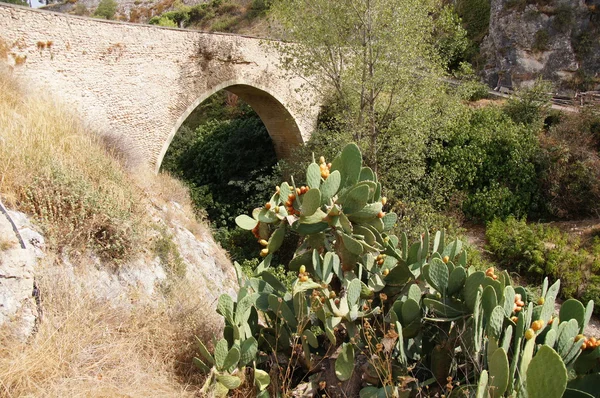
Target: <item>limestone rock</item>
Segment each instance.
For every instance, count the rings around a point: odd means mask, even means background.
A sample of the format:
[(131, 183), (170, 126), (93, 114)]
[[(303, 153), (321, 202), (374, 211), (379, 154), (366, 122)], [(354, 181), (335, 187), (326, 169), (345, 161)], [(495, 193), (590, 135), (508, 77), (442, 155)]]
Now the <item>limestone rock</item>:
[[(600, 71), (600, 42), (598, 38), (600, 23), (596, 10), (600, 5), (600, 0), (552, 0), (535, 2), (507, 0), (491, 0), (491, 7), (489, 32), (481, 46), (482, 54), (486, 61), (483, 74), (487, 83), (493, 87), (510, 87), (515, 88), (531, 86), (538, 76), (554, 82), (556, 90), (564, 92), (574, 89), (581, 89), (581, 79), (594, 79)], [(591, 86), (586, 89), (596, 88)]]
[(30, 224), (24, 222), (27, 218), (21, 217), (20, 213), (10, 212), (10, 216), (16, 216), (18, 232), (23, 232), (25, 249), (23, 248), (6, 214), (0, 212), (0, 326), (7, 327), (11, 335), (22, 341), (26, 340), (34, 330), (38, 311), (35, 299), (33, 295), (34, 289), (34, 272), (38, 257), (43, 254), (30, 243), (34, 240), (43, 246), (43, 238), (31, 228)]

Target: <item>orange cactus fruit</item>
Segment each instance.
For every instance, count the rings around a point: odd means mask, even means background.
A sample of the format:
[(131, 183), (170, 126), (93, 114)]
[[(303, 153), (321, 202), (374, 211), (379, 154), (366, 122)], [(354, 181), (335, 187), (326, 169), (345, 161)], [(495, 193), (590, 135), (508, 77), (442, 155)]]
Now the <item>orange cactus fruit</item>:
[(260, 251), (260, 256), (263, 257), (267, 256), (269, 254), (269, 250), (266, 248), (265, 248)]
[(386, 205), (387, 201), (387, 198), (386, 197), (382, 197), (381, 200), (382, 205)]
[(327, 163), (327, 165), (326, 165), (328, 169), (331, 169), (332, 165), (332, 163)]
[(518, 318), (517, 316), (513, 316), (512, 318), (511, 316), (511, 322), (512, 320), (515, 324), (516, 323), (518, 322)]
[(291, 202), (292, 201), (295, 199), (296, 195), (294, 193), (290, 193), (288, 196), (288, 198)]
[(444, 263), (448, 263), (449, 259), (450, 260), (449, 256), (444, 256), (442, 260)]
[(389, 273), (390, 272), (388, 268), (386, 268), (382, 271), (382, 274), (383, 276), (387, 276)]
[(377, 217), (381, 219), (382, 218), (386, 215), (385, 214), (383, 211), (380, 211), (377, 215)]
[(319, 163), (322, 164), (326, 163), (325, 162), (325, 160), (324, 156), (321, 156), (319, 159)]
[(268, 244), (268, 243), (265, 239), (261, 239), (257, 242), (261, 245), (266, 247)]
[(537, 320), (532, 323), (531, 327), (534, 331), (538, 331), (542, 329), (544, 324), (544, 321), (542, 320)]
[(581, 334), (579, 334), (575, 337), (574, 341), (576, 342), (580, 340), (585, 338), (585, 335)]
[(535, 333), (533, 329), (529, 328), (525, 333), (525, 337), (527, 340), (531, 340), (535, 335)]
[(300, 282), (306, 282), (308, 280), (308, 276), (307, 275), (303, 275), (299, 277)]
[(269, 210), (271, 209), (271, 205), (270, 203), (266, 203), (265, 206), (266, 209)]
[(516, 295), (515, 293), (515, 297), (514, 300), (516, 304), (517, 302), (522, 300), (522, 298), (521, 294), (517, 293)]
[(276, 189), (276, 193), (280, 193), (280, 187), (278, 186), (276, 186), (275, 191)]
[(544, 297), (540, 297), (537, 302), (538, 305), (543, 305), (545, 303), (545, 299)]

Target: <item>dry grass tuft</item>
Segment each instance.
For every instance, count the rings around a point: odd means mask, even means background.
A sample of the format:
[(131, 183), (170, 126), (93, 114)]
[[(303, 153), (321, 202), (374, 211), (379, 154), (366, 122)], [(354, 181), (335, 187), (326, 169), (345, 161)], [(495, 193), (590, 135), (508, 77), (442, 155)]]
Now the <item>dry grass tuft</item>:
[(83, 291), (56, 266), (42, 271), (38, 283), (43, 295), (44, 320), (39, 325), (37, 334), (26, 344), (4, 341), (0, 335), (0, 396), (7, 397), (33, 396), (40, 397), (193, 397), (201, 377), (192, 368), (191, 359), (194, 354), (193, 336), (198, 335), (206, 341), (219, 327), (218, 323), (206, 324), (207, 318), (199, 316), (206, 304), (196, 295), (190, 295), (185, 282), (172, 285), (168, 299), (158, 302), (152, 307), (136, 307), (132, 310), (113, 308), (110, 303), (99, 301), (89, 292)]
[(35, 216), (50, 244), (55, 248), (71, 247), (76, 249), (91, 248), (104, 258), (123, 259), (132, 253), (139, 242), (141, 231), (146, 223), (145, 209), (142, 205), (141, 194), (125, 173), (118, 161), (114, 159), (96, 136), (88, 133), (77, 118), (66, 109), (43, 95), (29, 95), (19, 88), (8, 72), (0, 67), (0, 130), (2, 134), (0, 141), (0, 195), (13, 207)]

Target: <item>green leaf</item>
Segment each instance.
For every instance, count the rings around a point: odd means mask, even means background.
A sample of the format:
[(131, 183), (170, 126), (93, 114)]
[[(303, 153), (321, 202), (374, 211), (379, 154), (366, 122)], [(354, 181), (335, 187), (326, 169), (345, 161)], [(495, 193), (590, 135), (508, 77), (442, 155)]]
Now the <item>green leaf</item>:
[(565, 301), (561, 306), (559, 314), (559, 318), (561, 322), (565, 322), (575, 318), (581, 331), (585, 322), (585, 309), (583, 305), (580, 301), (571, 298)]
[(363, 246), (355, 239), (346, 234), (342, 233), (340, 233), (344, 247), (351, 253), (355, 255), (362, 255), (363, 251)]
[(348, 286), (347, 291), (347, 300), (349, 304), (349, 306), (353, 306), (357, 303), (360, 296), (361, 290), (361, 281), (358, 279), (353, 279)]
[(217, 378), (218, 382), (222, 384), (224, 386), (229, 390), (233, 390), (237, 388), (241, 385), (241, 380), (239, 377), (230, 375), (218, 375)]
[(202, 360), (196, 357), (194, 357), (193, 360), (194, 365), (199, 368), (202, 372), (207, 373), (211, 372), (210, 371), (210, 367), (205, 364)]
[(319, 188), (321, 181), (321, 174), (319, 165), (315, 163), (311, 163), (308, 167), (306, 176), (307, 184), (310, 188)]
[(214, 365), (215, 363), (213, 356), (208, 352), (208, 350), (201, 340), (197, 337), (196, 338), (200, 352), (200, 353), (203, 357), (208, 363), (210, 365)]
[(384, 231), (387, 231), (393, 229), (397, 221), (398, 217), (396, 213), (390, 212), (385, 215), (382, 219), (384, 226)]
[(284, 240), (285, 234), (286, 231), (284, 227), (278, 227), (273, 233), (269, 239), (268, 243), (267, 248), (270, 254), (271, 254), (277, 251), (281, 246)]
[(254, 372), (254, 380), (255, 384), (259, 389), (259, 391), (263, 391), (267, 388), (270, 383), (270, 377), (268, 373), (264, 371), (259, 369), (255, 369)]
[(218, 370), (220, 371), (224, 370), (224, 366), (225, 360), (229, 352), (228, 345), (227, 341), (225, 339), (221, 339), (217, 344), (215, 348), (214, 354), (215, 364)]
[(255, 360), (258, 350), (258, 345), (257, 341), (254, 337), (250, 337), (244, 341), (241, 345), (240, 352), (240, 358), (239, 362), (240, 366), (244, 366), (248, 365), (251, 361)]
[(281, 292), (285, 292), (288, 290), (287, 289), (283, 283), (277, 279), (274, 275), (267, 271), (263, 271), (261, 275), (262, 279), (272, 287), (276, 290)]
[(340, 187), (341, 179), (340, 172), (336, 170), (332, 172), (321, 186), (320, 188), (321, 192), (321, 199), (323, 204), (327, 203), (338, 191)]
[(217, 308), (217, 312), (230, 322), (233, 323), (233, 316), (234, 304), (232, 298), (227, 294), (222, 294), (218, 300)]
[(365, 185), (358, 185), (349, 191), (342, 206), (344, 213), (348, 215), (359, 211), (365, 207), (368, 202), (369, 196), (369, 186)]
[(490, 378), (489, 387), (491, 398), (499, 398), (503, 396), (508, 386), (509, 376), (509, 364), (507, 355), (503, 347), (496, 349), (492, 355), (489, 365), (489, 374)]
[(374, 172), (373, 171), (373, 170), (368, 167), (362, 167), (361, 172), (360, 170), (359, 182), (362, 181), (376, 181), (376, 177)]
[(447, 265), (437, 258), (434, 258), (429, 265), (429, 269), (427, 273), (426, 277), (429, 283), (439, 292), (443, 295), (445, 295), (448, 286), (449, 274)]
[(308, 343), (314, 348), (318, 348), (319, 345), (316, 337), (310, 330), (306, 329), (305, 331), (304, 329), (303, 335), (306, 336)]
[(235, 218), (235, 219), (236, 224), (241, 228), (247, 230), (252, 230), (257, 226), (258, 222), (258, 221), (246, 215), (240, 215)]
[(352, 375), (354, 368), (354, 346), (349, 343), (343, 343), (338, 357), (335, 362), (335, 373), (337, 378), (341, 381), (345, 381), (349, 379)]
[(528, 398), (561, 398), (567, 386), (567, 370), (560, 356), (553, 349), (543, 344), (531, 361), (527, 369), (527, 386)]
[(357, 145), (352, 143), (345, 146), (341, 153), (342, 177), (342, 187), (347, 187), (356, 184), (358, 180), (362, 166), (362, 155)]
[[(301, 207), (301, 214), (304, 216), (310, 216), (314, 214), (319, 208), (321, 204), (321, 194), (319, 188), (312, 188), (303, 195), (303, 199)], [(322, 217), (319, 219), (322, 220)]]
[(238, 363), (240, 359), (240, 351), (237, 347), (233, 346), (229, 351), (224, 361), (222, 368), (228, 372), (232, 372), (237, 366)]

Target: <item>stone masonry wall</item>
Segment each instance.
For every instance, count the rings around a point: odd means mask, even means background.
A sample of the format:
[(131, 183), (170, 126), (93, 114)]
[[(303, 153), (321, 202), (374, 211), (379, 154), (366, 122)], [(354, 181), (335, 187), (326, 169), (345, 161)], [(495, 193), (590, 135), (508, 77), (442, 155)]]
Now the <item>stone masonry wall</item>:
[(145, 162), (157, 169), (173, 136), (181, 124), (197, 105), (215, 92), (228, 87), (255, 108), (269, 131), (279, 155), (285, 157), (291, 147), (307, 139), (314, 126), (319, 108), (316, 94), (302, 85), (303, 79), (286, 75), (278, 66), (278, 55), (265, 40), (242, 36), (207, 33), (85, 18), (2, 4), (0, 8), (0, 58), (5, 55), (15, 74), (32, 84), (43, 87), (79, 112), (95, 131), (114, 136)]

